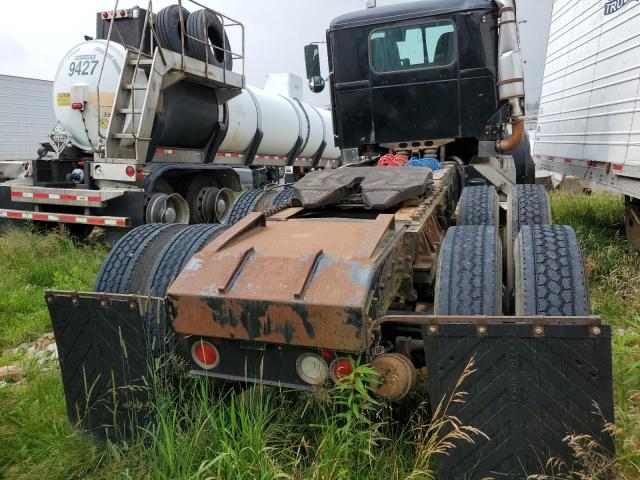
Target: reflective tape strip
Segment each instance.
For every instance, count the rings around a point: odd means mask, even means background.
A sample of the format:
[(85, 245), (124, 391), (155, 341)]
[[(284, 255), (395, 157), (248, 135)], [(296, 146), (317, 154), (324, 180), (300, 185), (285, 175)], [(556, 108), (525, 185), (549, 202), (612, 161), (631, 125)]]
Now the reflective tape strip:
[(614, 171), (619, 172), (624, 169), (624, 164), (616, 164), (609, 162), (600, 161), (592, 160), (576, 159), (537, 154), (534, 156), (536, 160), (547, 161), (569, 164), (583, 164), (588, 167), (593, 168), (599, 167), (605, 169), (609, 168)]
[(49, 193), (33, 192), (29, 192), (11, 191), (11, 198), (29, 198), (49, 200), (55, 200), (73, 202), (85, 202), (100, 203), (104, 201), (103, 196), (70, 195)]
[(0, 218), (16, 219), (38, 221), (69, 223), (76, 223), (100, 226), (127, 227), (130, 225), (130, 217), (114, 217), (98, 216), (76, 215), (36, 212), (32, 212), (16, 210), (0, 209)]

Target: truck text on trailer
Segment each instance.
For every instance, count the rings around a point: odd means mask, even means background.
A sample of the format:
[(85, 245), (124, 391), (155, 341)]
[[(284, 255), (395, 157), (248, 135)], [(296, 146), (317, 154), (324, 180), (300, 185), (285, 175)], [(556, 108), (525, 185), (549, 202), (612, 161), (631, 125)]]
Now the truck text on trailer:
[(539, 167), (549, 171), (593, 181), (611, 191), (625, 196), (626, 210), (626, 229), (630, 243), (636, 250), (640, 250), (640, 66), (638, 62), (640, 55), (640, 6), (637, 2), (609, 1), (602, 2), (555, 0), (552, 16), (535, 146), (535, 160)]
[[(60, 354), (61, 371), (70, 420), (100, 437), (128, 429), (135, 407), (148, 403), (153, 374), (148, 367), (161, 355), (174, 356), (189, 367), (190, 373), (227, 381), (258, 383), (308, 390), (338, 381), (356, 359), (370, 363), (381, 376), (376, 394), (390, 402), (401, 402), (417, 383), (417, 369), (426, 368), (426, 383), (432, 407), (451, 392), (465, 366), (475, 358), (475, 374), (462, 386), (469, 395), (467, 403), (453, 405), (450, 413), (487, 434), (473, 445), (462, 444), (438, 461), (439, 479), (521, 478), (540, 471), (551, 456), (572, 464), (571, 453), (563, 438), (572, 433), (591, 435), (606, 455), (614, 455), (611, 436), (603, 432), (603, 423), (613, 421), (610, 327), (591, 314), (586, 278), (576, 235), (569, 226), (552, 225), (545, 188), (530, 184), (530, 153), (523, 152), (524, 84), (517, 35), (516, 10), (513, 0), (429, 0), (365, 10), (334, 19), (327, 33), (333, 118), (337, 145), (353, 163), (336, 169), (311, 172), (286, 191), (256, 190), (243, 193), (232, 206), (225, 225), (148, 224), (132, 230), (117, 243), (104, 261), (92, 293), (49, 291), (45, 292)], [(317, 47), (306, 47), (311, 88), (322, 88)]]

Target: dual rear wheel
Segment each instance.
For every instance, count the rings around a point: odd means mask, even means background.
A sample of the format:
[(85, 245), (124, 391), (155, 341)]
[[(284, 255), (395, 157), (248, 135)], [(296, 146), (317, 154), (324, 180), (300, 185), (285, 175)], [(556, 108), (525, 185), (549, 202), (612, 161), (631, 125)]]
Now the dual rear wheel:
[(518, 316), (585, 316), (590, 314), (587, 283), (582, 257), (575, 233), (570, 226), (552, 225), (548, 197), (543, 187), (535, 185), (516, 185), (509, 195), (507, 203), (507, 226), (504, 232), (506, 248), (502, 248), (497, 207), (498, 198), (494, 187), (467, 187), (461, 196), (457, 227), (449, 228), (440, 252), (435, 292), (435, 311), (436, 315), (469, 316), (481, 315), (496, 316), (511, 314)]

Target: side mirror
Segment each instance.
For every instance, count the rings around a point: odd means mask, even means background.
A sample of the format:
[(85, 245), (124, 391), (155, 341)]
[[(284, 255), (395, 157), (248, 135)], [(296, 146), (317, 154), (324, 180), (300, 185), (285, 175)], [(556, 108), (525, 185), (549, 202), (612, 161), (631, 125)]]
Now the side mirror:
[(325, 83), (324, 79), (320, 76), (316, 76), (309, 79), (309, 86), (310, 90), (314, 93), (319, 93), (323, 91), (325, 87)]
[(320, 57), (319, 48), (317, 44), (308, 44), (304, 48), (306, 67), (307, 78), (310, 79), (317, 76), (321, 76), (320, 61)]

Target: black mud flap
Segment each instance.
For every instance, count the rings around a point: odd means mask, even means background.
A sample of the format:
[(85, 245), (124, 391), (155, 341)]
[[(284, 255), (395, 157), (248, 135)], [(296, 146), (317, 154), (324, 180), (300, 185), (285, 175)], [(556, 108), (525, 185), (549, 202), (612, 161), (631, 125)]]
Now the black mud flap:
[(461, 374), (471, 359), (475, 361), (474, 372), (463, 384), (461, 390), (469, 394), (464, 403), (453, 403), (447, 413), (458, 418), (463, 425), (474, 426), (490, 438), (475, 436), (475, 444), (459, 442), (451, 452), (438, 458), (439, 480), (482, 479), (526, 479), (528, 475), (549, 473), (548, 460), (552, 458), (562, 459), (568, 466), (579, 467), (564, 439), (571, 434), (590, 435), (601, 445), (601, 454), (614, 456), (614, 446), (611, 436), (603, 431), (605, 422), (613, 422), (612, 363), (610, 326), (554, 324), (491, 324), (480, 327), (475, 323), (433, 323), (423, 329), (429, 392), (433, 410), (444, 397), (449, 398)]
[(122, 439), (130, 436), (133, 426), (147, 420), (149, 394), (152, 383), (153, 366), (149, 356), (150, 350), (141, 310), (150, 306), (150, 302), (162, 302), (162, 300), (143, 297), (118, 295), (82, 294), (63, 292), (47, 292), (46, 297), (58, 349), (61, 372), (69, 419), (74, 424), (98, 438)]

